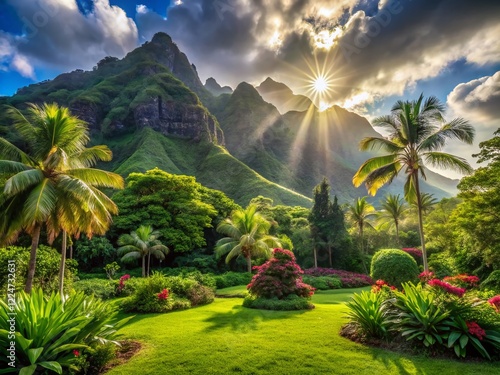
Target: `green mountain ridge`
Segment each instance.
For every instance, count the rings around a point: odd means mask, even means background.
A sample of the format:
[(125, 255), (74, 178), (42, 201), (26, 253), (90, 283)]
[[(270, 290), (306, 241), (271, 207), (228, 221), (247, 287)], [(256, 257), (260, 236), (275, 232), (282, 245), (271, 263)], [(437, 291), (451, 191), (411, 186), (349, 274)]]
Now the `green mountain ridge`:
[[(171, 173), (195, 176), (199, 182), (211, 188), (221, 190), (238, 203), (245, 205), (258, 194), (274, 199), (275, 204), (310, 206), (313, 187), (326, 175), (330, 180), (335, 194), (344, 202), (361, 195), (366, 195), (364, 188), (355, 189), (350, 181), (357, 167), (370, 155), (357, 151), (357, 145), (363, 136), (377, 134), (364, 118), (337, 106), (321, 113), (312, 105), (305, 111), (289, 111), (282, 115), (273, 104), (266, 102), (252, 85), (242, 82), (231, 94), (218, 92), (215, 96), (202, 85), (195, 68), (167, 34), (158, 33), (148, 42), (137, 48), (122, 59), (107, 57), (98, 62), (93, 71), (77, 71), (62, 74), (54, 79), (20, 89), (15, 96), (0, 98), (0, 104), (8, 104), (22, 108), (25, 102), (54, 102), (69, 107), (73, 113), (89, 123), (94, 144), (101, 143), (108, 144), (114, 153), (114, 161), (99, 166), (127, 176), (131, 172), (144, 171), (157, 167)], [(401, 192), (401, 184), (393, 184), (382, 191)], [(0, 133), (16, 141), (8, 127), (0, 128)], [(437, 197), (450, 196), (442, 190), (429, 187)], [(281, 91), (294, 95), (284, 84), (277, 84)], [(215, 80), (209, 80), (214, 88), (220, 87)], [(272, 88), (274, 81), (269, 78), (266, 83)], [(447, 183), (445, 178), (439, 182), (443, 188)], [(0, 112), (0, 123), (7, 123)]]

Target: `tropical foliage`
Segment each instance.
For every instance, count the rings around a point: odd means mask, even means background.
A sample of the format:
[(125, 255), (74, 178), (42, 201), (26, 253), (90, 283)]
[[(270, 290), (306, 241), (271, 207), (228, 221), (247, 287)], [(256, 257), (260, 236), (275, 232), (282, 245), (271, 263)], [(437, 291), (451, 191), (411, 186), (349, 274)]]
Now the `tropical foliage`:
[(217, 228), (218, 233), (228, 236), (221, 239), (217, 242), (215, 250), (218, 257), (226, 254), (226, 263), (235, 257), (242, 256), (246, 259), (248, 273), (252, 270), (251, 262), (253, 257), (259, 257), (270, 258), (273, 247), (277, 247), (281, 245), (278, 239), (268, 234), (271, 225), (269, 221), (257, 211), (257, 207), (253, 205), (249, 205), (245, 210), (241, 209), (233, 211), (231, 217), (220, 223)]
[[(117, 313), (111, 305), (91, 297), (86, 296), (82, 293), (78, 293), (65, 300), (58, 294), (54, 293), (47, 298), (40, 288), (36, 288), (31, 295), (24, 292), (18, 293), (15, 298), (16, 304), (11, 304), (6, 300), (0, 300), (0, 348), (2, 368), (2, 373), (36, 374), (46, 369), (61, 374), (70, 370), (79, 370), (76, 366), (76, 353), (88, 350), (93, 346), (110, 342), (118, 344), (115, 340), (117, 329), (124, 325), (131, 317), (119, 321), (115, 320)], [(9, 350), (12, 341), (16, 341), (13, 360)], [(11, 325), (13, 313), (15, 316), (14, 325)], [(14, 367), (7, 364), (11, 362), (15, 363)]]
[(422, 94), (416, 101), (399, 101), (392, 107), (391, 114), (375, 119), (374, 125), (387, 129), (390, 133), (387, 138), (379, 137), (369, 137), (362, 140), (360, 144), (360, 150), (366, 150), (381, 149), (389, 154), (370, 158), (361, 165), (353, 178), (354, 185), (359, 186), (364, 182), (370, 195), (374, 195), (380, 187), (387, 183), (391, 183), (402, 170), (406, 175), (406, 183), (404, 189), (404, 196), (407, 202), (416, 202), (418, 211), (424, 269), (428, 271), (428, 266), (423, 227), (422, 206), (422, 200), (419, 177), (426, 178), (425, 170), (425, 163), (434, 166), (458, 171), (464, 173), (470, 173), (472, 169), (465, 159), (441, 151), (445, 145), (447, 139), (456, 139), (471, 144), (474, 138), (474, 128), (464, 119), (458, 118), (446, 123), (443, 115), (445, 108), (435, 96), (425, 99)]
[[(78, 236), (81, 232), (91, 236), (95, 233), (102, 234), (106, 232), (111, 221), (111, 214), (118, 212), (113, 201), (98, 189), (103, 188), (123, 188), (123, 180), (118, 174), (90, 168), (98, 162), (111, 160), (111, 151), (105, 146), (85, 147), (90, 140), (87, 126), (84, 122), (71, 115), (68, 109), (54, 104), (45, 104), (41, 106), (30, 104), (26, 115), (14, 108), (9, 108), (7, 112), (26, 147), (25, 152), (5, 139), (0, 139), (0, 163), (0, 172), (8, 177), (0, 196), (0, 238), (2, 242), (10, 243), (16, 240), (19, 234), (24, 230), (32, 235), (31, 254), (25, 291), (30, 292), (33, 284), (36, 260), (36, 254), (42, 225), (46, 228), (50, 243), (60, 232)], [(63, 274), (66, 248), (63, 240), (63, 254), (61, 262), (61, 274)]]
[(158, 259), (165, 259), (165, 256), (169, 251), (168, 247), (162, 244), (158, 239), (161, 235), (159, 231), (155, 231), (151, 226), (140, 226), (137, 230), (133, 231), (128, 235), (127, 234), (120, 236), (118, 243), (120, 247), (117, 252), (122, 256), (122, 261), (126, 262), (130, 260), (141, 259), (142, 265), (142, 276), (145, 277), (150, 275), (150, 263), (151, 255)]

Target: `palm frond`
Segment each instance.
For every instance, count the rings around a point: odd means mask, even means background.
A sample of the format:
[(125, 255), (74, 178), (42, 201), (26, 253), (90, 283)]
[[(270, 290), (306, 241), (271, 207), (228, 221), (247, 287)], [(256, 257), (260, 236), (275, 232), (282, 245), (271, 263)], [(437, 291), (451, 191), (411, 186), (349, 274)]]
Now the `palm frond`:
[(380, 137), (365, 137), (360, 142), (359, 147), (361, 151), (374, 150), (381, 150), (392, 153), (396, 153), (402, 150), (405, 146), (400, 145), (392, 140)]
[(370, 195), (374, 196), (381, 187), (387, 183), (391, 183), (398, 174), (401, 168), (401, 164), (397, 161), (396, 162), (383, 166), (375, 170), (366, 177), (365, 183), (367, 190)]
[(97, 169), (87, 168), (79, 168), (77, 169), (67, 170), (66, 174), (72, 177), (77, 178), (81, 180), (87, 184), (97, 187), (103, 187), (121, 189), (124, 187), (124, 183), (123, 179), (120, 175), (110, 172)]
[(468, 174), (472, 173), (473, 169), (470, 165), (464, 158), (458, 157), (448, 153), (440, 152), (434, 151), (436, 152), (428, 152), (424, 154), (424, 158), (426, 162), (433, 166), (443, 169), (453, 170), (464, 174)]
[(230, 250), (226, 257), (226, 264), (228, 264), (233, 258), (238, 256), (241, 255), (241, 251), (242, 249), (240, 245), (239, 244)]
[(14, 145), (5, 139), (0, 136), (0, 158), (20, 162), (32, 166), (36, 165), (36, 163), (30, 156)]
[(391, 154), (389, 155), (379, 156), (371, 158), (364, 162), (353, 177), (352, 181), (355, 187), (359, 187), (368, 177), (371, 174), (376, 170), (385, 166), (390, 165), (395, 163), (397, 159), (397, 155)]
[(102, 161), (110, 161), (112, 158), (112, 153), (110, 149), (105, 145), (99, 145), (88, 148), (86, 148), (83, 150), (78, 152), (71, 157), (78, 162), (77, 167), (90, 167), (94, 166), (97, 162)]
[(22, 213), (23, 217), (23, 220), (31, 226), (35, 223), (45, 222), (50, 215), (54, 212), (57, 200), (57, 192), (53, 184), (49, 179), (45, 178), (30, 192), (24, 205)]
[(14, 175), (7, 180), (4, 187), (4, 192), (6, 196), (10, 196), (21, 193), (34, 186), (42, 182), (45, 177), (44, 176), (42, 171), (38, 169), (29, 169), (20, 172)]

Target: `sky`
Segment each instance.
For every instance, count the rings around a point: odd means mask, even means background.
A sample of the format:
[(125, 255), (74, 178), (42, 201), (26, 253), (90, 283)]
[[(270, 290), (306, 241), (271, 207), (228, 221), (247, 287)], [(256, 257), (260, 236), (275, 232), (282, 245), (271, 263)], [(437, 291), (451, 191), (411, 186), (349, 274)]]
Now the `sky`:
[[(288, 85), (297, 93), (313, 95), (318, 106), (340, 105), (371, 119), (379, 115), (388, 114), (392, 105), (399, 99), (414, 100), (422, 93), (426, 96), (434, 95), (447, 105), (447, 118), (464, 117), (476, 128), (476, 143), (472, 147), (453, 142), (444, 150), (464, 156), (475, 165), (471, 155), (478, 150), (478, 143), (491, 137), (500, 124), (500, 1), (492, 0), (233, 0), (0, 0), (0, 95), (13, 95), (19, 87), (55, 77), (61, 73), (78, 69), (90, 70), (104, 56), (122, 57), (160, 31), (168, 33), (196, 67), (202, 81), (213, 76), (220, 84), (236, 87), (242, 80), (257, 85), (269, 76)], [(319, 95), (313, 92), (314, 82), (321, 82), (328, 88)], [(447, 176), (456, 177), (451, 171), (444, 171)]]

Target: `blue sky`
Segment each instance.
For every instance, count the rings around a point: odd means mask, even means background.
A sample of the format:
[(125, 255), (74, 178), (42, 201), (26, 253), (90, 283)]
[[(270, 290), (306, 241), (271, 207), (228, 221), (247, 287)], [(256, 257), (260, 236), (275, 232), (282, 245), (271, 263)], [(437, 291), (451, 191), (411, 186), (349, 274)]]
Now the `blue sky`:
[(500, 2), (492, 0), (335, 0), (264, 0), (260, 1), (228, 0), (3, 0), (0, 4), (0, 95), (13, 95), (18, 88), (76, 69), (90, 69), (105, 56), (121, 57), (160, 31), (167, 32), (196, 66), (202, 81), (212, 76), (222, 85), (235, 86), (243, 80), (257, 85), (269, 76), (288, 85), (296, 92), (310, 94), (311, 83), (321, 75), (328, 83), (328, 90), (315, 98), (325, 106), (338, 104), (369, 118), (388, 112), (395, 100), (416, 98), (420, 93), (437, 96), (448, 105), (449, 116), (467, 117), (475, 126), (478, 134), (475, 149), (451, 144), (450, 149), (460, 151), (467, 159), (477, 148), (477, 142), (489, 138), (500, 125), (500, 25), (498, 21)]

